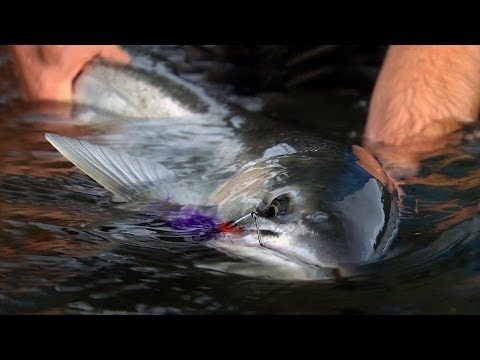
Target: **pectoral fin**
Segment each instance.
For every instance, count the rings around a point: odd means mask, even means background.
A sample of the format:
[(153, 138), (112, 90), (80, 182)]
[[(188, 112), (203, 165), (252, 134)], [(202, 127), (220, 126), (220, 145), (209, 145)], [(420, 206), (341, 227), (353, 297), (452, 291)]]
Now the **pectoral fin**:
[(162, 183), (173, 183), (176, 179), (175, 174), (159, 163), (137, 158), (123, 153), (114, 151), (106, 147), (92, 144), (86, 141), (46, 133), (45, 137), (57, 150), (76, 166), (104, 187), (117, 196), (118, 200), (123, 201), (141, 200), (141, 195), (147, 192), (149, 188), (158, 187)]

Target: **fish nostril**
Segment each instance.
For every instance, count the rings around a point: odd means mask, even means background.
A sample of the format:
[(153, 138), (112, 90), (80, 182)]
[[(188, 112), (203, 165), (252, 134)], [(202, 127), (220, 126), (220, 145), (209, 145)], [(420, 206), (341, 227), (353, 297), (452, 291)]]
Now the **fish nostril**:
[(322, 212), (318, 212), (310, 216), (310, 218), (313, 222), (318, 223), (322, 222), (329, 219), (329, 218), (328, 214)]

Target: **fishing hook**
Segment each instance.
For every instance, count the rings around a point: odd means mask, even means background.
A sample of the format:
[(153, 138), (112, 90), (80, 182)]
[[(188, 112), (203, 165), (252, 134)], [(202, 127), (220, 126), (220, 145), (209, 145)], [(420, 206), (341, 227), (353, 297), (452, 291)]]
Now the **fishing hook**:
[(258, 240), (260, 245), (260, 246), (264, 247), (263, 243), (262, 245), (259, 229), (258, 220), (257, 221), (258, 214), (254, 211), (250, 214), (254, 221), (256, 227)]

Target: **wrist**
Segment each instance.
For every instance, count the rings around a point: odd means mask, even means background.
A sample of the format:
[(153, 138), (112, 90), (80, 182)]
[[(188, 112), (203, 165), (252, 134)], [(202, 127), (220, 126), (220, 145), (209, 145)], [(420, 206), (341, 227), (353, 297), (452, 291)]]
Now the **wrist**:
[(435, 139), (458, 129), (464, 124), (474, 121), (477, 117), (480, 104), (480, 46), (391, 46), (373, 93), (365, 134), (365, 141), (395, 145), (400, 145), (428, 139)]

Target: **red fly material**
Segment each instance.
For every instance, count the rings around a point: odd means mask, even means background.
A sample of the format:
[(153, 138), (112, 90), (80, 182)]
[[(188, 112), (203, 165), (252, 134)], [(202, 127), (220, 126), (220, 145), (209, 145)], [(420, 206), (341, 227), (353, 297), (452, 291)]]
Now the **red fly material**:
[(234, 226), (232, 222), (225, 222), (219, 224), (219, 228), (222, 233), (233, 233), (240, 234), (242, 231), (243, 230), (239, 227), (235, 225)]

